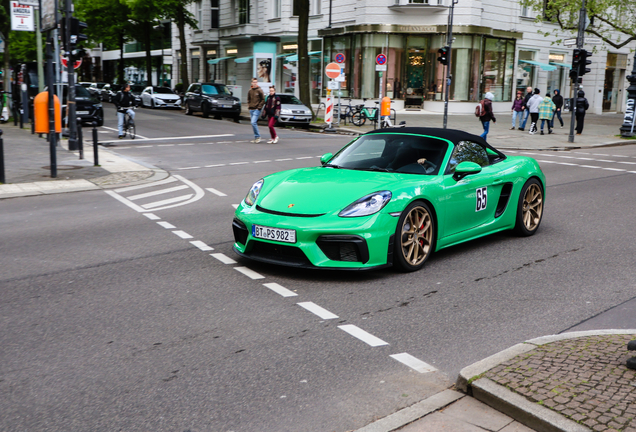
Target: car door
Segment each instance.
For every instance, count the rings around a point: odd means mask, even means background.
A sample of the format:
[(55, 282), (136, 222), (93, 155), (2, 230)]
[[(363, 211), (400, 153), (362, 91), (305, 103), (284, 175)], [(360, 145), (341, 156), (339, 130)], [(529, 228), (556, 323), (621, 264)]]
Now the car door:
[[(443, 237), (464, 232), (469, 235), (468, 231), (484, 225), (494, 220), (495, 211), (503, 184), (501, 175), (497, 165), (491, 165), (485, 148), (480, 144), (468, 141), (461, 141), (455, 146), (444, 175), (443, 183), (445, 191), (445, 227)], [(482, 171), (478, 173), (469, 175), (459, 179), (453, 177), (455, 168), (459, 163), (465, 161), (474, 162), (482, 167)]]
[(151, 104), (151, 93), (152, 89), (150, 88), (146, 88), (142, 93), (141, 97), (142, 99), (142, 104), (145, 106), (150, 106)]

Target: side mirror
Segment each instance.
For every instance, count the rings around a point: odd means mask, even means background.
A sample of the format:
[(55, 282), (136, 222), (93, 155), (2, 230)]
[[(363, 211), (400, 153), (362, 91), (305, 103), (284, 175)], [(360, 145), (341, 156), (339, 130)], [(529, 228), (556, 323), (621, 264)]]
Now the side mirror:
[(466, 176), (476, 174), (482, 171), (482, 167), (476, 163), (467, 161), (464, 161), (457, 165), (453, 177), (457, 182)]
[(231, 93), (229, 94), (233, 96), (233, 94), (234, 94), (232, 90), (228, 91)]
[(320, 159), (322, 165), (324, 165), (329, 162), (329, 161), (333, 156), (333, 154), (331, 153), (325, 153)]

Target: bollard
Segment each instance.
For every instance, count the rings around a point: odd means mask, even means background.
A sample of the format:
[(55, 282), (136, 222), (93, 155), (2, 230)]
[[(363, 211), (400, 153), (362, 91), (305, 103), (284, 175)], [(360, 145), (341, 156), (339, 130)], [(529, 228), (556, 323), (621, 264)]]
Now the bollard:
[(23, 108), (20, 108), (19, 111), (19, 125), (20, 129), (22, 129), (24, 125), (24, 112)]
[(34, 110), (33, 101), (31, 98), (29, 101), (29, 115), (31, 122), (31, 134), (35, 134), (35, 127)]
[[(631, 369), (636, 370), (636, 357), (630, 357), (632, 358), (628, 358), (626, 362), (626, 366)], [(628, 351), (636, 351), (636, 340), (629, 341), (627, 347)]]
[(77, 138), (79, 154), (79, 158), (80, 160), (84, 159), (83, 138), (82, 124), (81, 119), (78, 119), (77, 124)]
[(3, 140), (2, 138), (3, 132), (0, 128), (0, 184), (2, 184), (6, 183), (5, 174), (4, 161)]
[(18, 122), (18, 112), (17, 105), (13, 99), (12, 97), (12, 108), (13, 116), (14, 126), (17, 126)]
[(99, 166), (98, 151), (98, 138), (97, 123), (98, 122), (94, 121), (92, 122), (93, 130), (92, 128), (93, 140), (94, 164), (94, 166)]

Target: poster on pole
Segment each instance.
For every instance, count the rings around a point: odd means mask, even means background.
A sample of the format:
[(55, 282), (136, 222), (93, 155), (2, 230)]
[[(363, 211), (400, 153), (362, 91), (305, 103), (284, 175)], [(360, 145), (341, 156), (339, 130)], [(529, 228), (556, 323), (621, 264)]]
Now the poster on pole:
[(10, 1), (11, 25), (11, 29), (15, 31), (35, 31), (34, 22), (34, 7), (32, 6), (22, 4), (16, 1)]
[(273, 85), (273, 81), (275, 72), (274, 55), (271, 53), (262, 53), (254, 53), (254, 75), (257, 79), (259, 85), (263, 90), (266, 95), (269, 94), (269, 86)]
[(42, 32), (53, 30), (57, 28), (56, 12), (57, 10), (57, 0), (41, 0), (40, 16), (41, 18), (41, 30)]

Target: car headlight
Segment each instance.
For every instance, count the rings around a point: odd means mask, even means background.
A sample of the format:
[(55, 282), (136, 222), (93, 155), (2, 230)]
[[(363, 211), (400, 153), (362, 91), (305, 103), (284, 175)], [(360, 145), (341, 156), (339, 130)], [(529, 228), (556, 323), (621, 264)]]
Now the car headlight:
[(290, 109), (281, 109), (281, 114), (290, 114), (292, 113)]
[(240, 101), (236, 100), (234, 100), (233, 103), (235, 105), (240, 104)]
[(263, 183), (263, 179), (260, 179), (260, 180), (253, 184), (244, 201), (248, 206), (252, 206), (255, 202), (261, 190)]
[(355, 217), (371, 215), (379, 211), (390, 201), (392, 194), (390, 191), (380, 191), (368, 195), (361, 198), (342, 210), (339, 214), (340, 217)]
[(104, 106), (100, 103), (96, 104), (93, 106), (98, 109), (103, 107)]

